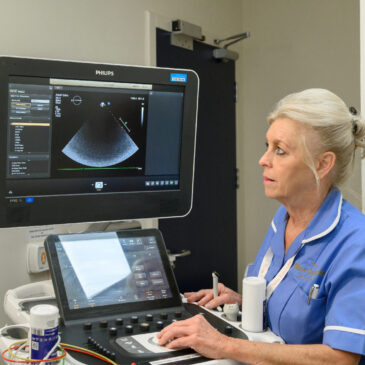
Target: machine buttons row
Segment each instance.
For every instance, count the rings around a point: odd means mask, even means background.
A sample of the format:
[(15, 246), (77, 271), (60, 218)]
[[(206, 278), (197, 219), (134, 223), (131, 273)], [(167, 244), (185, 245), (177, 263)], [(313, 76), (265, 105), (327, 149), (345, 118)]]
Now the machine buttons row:
[(108, 350), (108, 349), (97, 343), (97, 341), (91, 337), (88, 337), (88, 345), (97, 352), (111, 359), (111, 360), (115, 360), (116, 356), (115, 352), (112, 352)]
[[(146, 322), (153, 322), (154, 317), (151, 313), (144, 316), (145, 322), (142, 322), (139, 327), (142, 332), (147, 332), (151, 326)], [(125, 329), (127, 333), (133, 333), (133, 324), (138, 324), (140, 317), (134, 315), (129, 318), (131, 324), (125, 325)], [(91, 330), (93, 326), (93, 322), (86, 322), (82, 325), (85, 331)], [(124, 318), (118, 318), (113, 321), (117, 327), (124, 325)], [(99, 328), (108, 328), (108, 320), (99, 320)], [(182, 312), (177, 310), (174, 314), (175, 318), (170, 321), (175, 322), (177, 318), (182, 318)], [(164, 320), (168, 319), (168, 313), (162, 311), (158, 317)], [(161, 330), (164, 326), (164, 323), (159, 319), (156, 323), (156, 328)], [(109, 331), (111, 335), (114, 335), (114, 329), (113, 331)], [(115, 327), (110, 327), (113, 328)]]

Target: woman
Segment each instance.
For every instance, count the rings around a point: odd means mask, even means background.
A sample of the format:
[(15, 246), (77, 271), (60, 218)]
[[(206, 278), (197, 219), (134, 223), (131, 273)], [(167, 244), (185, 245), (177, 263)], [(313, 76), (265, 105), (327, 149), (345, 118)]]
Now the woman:
[[(174, 323), (162, 330), (158, 336), (160, 344), (170, 348), (189, 347), (210, 358), (227, 358), (251, 364), (359, 364), (364, 364), (365, 344), (365, 217), (355, 208), (343, 199), (338, 187), (348, 178), (353, 165), (354, 152), (358, 145), (364, 148), (365, 125), (354, 109), (349, 110), (340, 98), (327, 90), (319, 89), (311, 89), (289, 95), (280, 101), (268, 118), (267, 149), (259, 162), (263, 169), (265, 193), (268, 197), (278, 200), (282, 205), (275, 215), (254, 264), (249, 268), (248, 275), (264, 277), (267, 282), (267, 313), (269, 325), (273, 332), (285, 339), (286, 345), (254, 342), (227, 337), (214, 330), (200, 314), (187, 320)], [(185, 294), (189, 302), (196, 301), (210, 309), (231, 301), (242, 302), (239, 294), (220, 284), (218, 297), (213, 299), (212, 290), (202, 290), (198, 292)], [(312, 297), (310, 293), (314, 284), (319, 285), (318, 296)]]

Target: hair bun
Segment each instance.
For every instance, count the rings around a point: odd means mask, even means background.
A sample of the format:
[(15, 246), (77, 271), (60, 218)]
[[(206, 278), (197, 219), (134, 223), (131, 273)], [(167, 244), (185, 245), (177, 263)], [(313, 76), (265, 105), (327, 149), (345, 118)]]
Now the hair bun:
[(349, 109), (350, 113), (353, 115), (357, 115), (358, 113), (355, 107), (354, 106), (350, 106)]

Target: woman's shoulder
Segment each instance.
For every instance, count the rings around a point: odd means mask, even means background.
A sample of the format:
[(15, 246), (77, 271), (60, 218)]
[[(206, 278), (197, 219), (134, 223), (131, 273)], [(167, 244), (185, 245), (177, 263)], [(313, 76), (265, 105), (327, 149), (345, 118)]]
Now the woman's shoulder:
[(343, 250), (349, 250), (350, 248), (359, 255), (363, 257), (365, 253), (365, 215), (357, 208), (350, 203), (344, 199), (342, 206), (341, 213), (341, 217), (336, 234), (340, 245)]
[(346, 225), (350, 225), (354, 228), (361, 229), (365, 231), (365, 215), (357, 208), (346, 200), (344, 198), (342, 205), (341, 215), (341, 219)]

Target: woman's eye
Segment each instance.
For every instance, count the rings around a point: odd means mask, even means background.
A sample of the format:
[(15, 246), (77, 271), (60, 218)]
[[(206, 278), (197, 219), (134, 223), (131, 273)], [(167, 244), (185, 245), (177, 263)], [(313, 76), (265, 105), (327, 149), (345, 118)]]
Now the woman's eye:
[(279, 147), (277, 147), (276, 152), (277, 155), (281, 155), (285, 154), (284, 150), (283, 150)]

